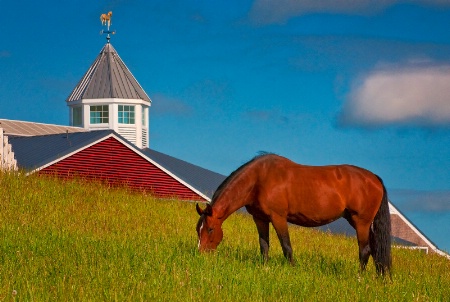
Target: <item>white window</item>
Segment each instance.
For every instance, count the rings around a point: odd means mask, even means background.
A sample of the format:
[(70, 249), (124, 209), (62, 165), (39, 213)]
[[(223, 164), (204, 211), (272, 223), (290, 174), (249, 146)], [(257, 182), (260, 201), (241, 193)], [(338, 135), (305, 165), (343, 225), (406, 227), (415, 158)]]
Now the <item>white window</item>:
[(144, 108), (142, 108), (142, 126), (146, 126), (146, 109)]
[(109, 118), (108, 105), (99, 105), (97, 106), (90, 106), (90, 123), (93, 124), (100, 124), (107, 123), (109, 122)]
[(75, 126), (81, 126), (82, 124), (82, 107), (74, 107), (72, 110), (72, 125)]
[(129, 105), (119, 105), (118, 108), (119, 109), (118, 114), (118, 122), (121, 124), (135, 124), (135, 106)]

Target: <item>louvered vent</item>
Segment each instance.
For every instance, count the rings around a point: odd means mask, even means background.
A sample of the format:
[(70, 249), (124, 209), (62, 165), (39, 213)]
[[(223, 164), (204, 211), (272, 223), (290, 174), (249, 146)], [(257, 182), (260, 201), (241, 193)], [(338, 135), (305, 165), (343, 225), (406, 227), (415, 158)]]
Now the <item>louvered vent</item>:
[(133, 127), (119, 127), (118, 129), (118, 133), (126, 139), (132, 143), (136, 145), (136, 129)]
[(147, 133), (148, 133), (147, 129), (144, 129), (143, 127), (142, 132), (142, 148), (147, 148), (148, 146), (148, 140)]

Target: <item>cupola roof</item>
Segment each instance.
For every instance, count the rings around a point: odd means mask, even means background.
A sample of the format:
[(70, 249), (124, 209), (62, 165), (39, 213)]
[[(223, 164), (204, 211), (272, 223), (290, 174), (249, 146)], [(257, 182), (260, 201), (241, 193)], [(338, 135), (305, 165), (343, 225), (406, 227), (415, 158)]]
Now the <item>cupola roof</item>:
[(112, 45), (108, 41), (102, 49), (97, 57), (91, 66), (85, 74), (65, 102), (69, 102), (85, 99), (98, 99), (109, 98), (132, 99), (140, 99), (148, 102), (152, 102), (149, 97), (137, 81), (120, 57)]

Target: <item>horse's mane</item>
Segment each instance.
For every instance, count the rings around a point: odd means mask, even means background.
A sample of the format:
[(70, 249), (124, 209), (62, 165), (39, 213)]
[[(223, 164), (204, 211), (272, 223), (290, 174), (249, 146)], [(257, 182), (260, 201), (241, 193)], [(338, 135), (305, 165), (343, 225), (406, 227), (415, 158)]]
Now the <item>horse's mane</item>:
[(262, 152), (258, 152), (258, 155), (257, 155), (250, 160), (239, 167), (228, 176), (219, 186), (216, 190), (211, 200), (211, 205), (213, 205), (216, 199), (220, 196), (222, 192), (232, 180), (244, 170), (247, 166), (263, 157), (265, 157), (271, 155), (275, 155), (272, 153)]

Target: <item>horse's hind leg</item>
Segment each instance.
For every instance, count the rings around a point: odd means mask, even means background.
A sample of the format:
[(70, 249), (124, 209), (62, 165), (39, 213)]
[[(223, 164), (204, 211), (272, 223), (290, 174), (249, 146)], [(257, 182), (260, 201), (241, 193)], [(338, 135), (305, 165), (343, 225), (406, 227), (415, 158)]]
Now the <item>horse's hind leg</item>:
[(280, 242), (284, 255), (288, 260), (292, 265), (293, 263), (293, 255), (288, 228), (287, 221), (285, 217), (284, 218), (279, 216), (271, 216), (272, 224), (276, 232)]
[(359, 249), (359, 256), (361, 271), (365, 271), (370, 255), (371, 255), (371, 251), (369, 243), (369, 233), (370, 223), (368, 224), (364, 223), (356, 223), (355, 226), (357, 237)]
[(258, 219), (253, 216), (253, 219), (256, 225), (258, 231), (259, 237), (260, 249), (264, 262), (267, 262), (268, 258), (269, 244), (269, 222)]

